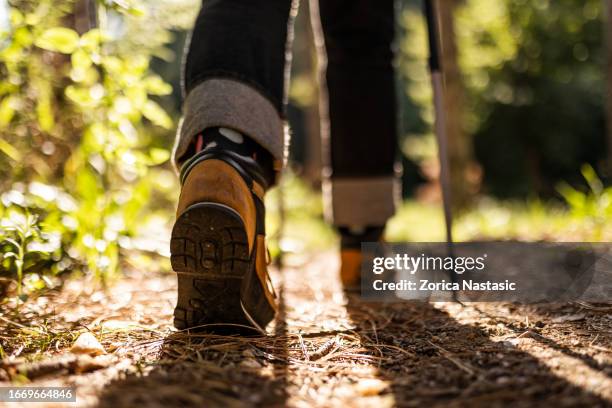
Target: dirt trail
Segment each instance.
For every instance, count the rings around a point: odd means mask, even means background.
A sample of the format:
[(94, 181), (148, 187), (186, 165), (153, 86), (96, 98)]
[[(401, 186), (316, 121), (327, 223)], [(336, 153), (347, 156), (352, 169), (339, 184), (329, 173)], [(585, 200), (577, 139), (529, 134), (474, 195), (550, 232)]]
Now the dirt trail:
[[(538, 306), (519, 306), (504, 304), (435, 304), (413, 303), (377, 304), (361, 302), (357, 296), (345, 296), (336, 277), (337, 258), (329, 253), (311, 259), (288, 258), (291, 265), (273, 275), (282, 301), (281, 312), (267, 337), (244, 338), (180, 333), (171, 328), (175, 283), (174, 274), (131, 274), (107, 291), (83, 292), (83, 281), (69, 281), (62, 290), (26, 303), (18, 313), (7, 307), (0, 309), (0, 337), (6, 356), (0, 366), (0, 387), (19, 381), (33, 385), (76, 385), (79, 406), (125, 407), (280, 406), (417, 406), (612, 406), (612, 306), (567, 304)], [(78, 334), (88, 330), (98, 338), (108, 354), (95, 357), (68, 352)]]

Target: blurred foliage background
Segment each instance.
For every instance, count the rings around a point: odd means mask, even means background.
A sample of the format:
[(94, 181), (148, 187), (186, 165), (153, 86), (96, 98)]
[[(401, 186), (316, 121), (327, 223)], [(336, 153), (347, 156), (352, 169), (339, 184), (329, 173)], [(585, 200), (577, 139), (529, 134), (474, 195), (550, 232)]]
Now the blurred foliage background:
[[(184, 42), (198, 9), (200, 0), (0, 0), (0, 293), (15, 293), (24, 300), (31, 291), (56, 285), (71, 272), (86, 273), (105, 283), (123, 268), (168, 269), (167, 229), (171, 226), (178, 184), (168, 159), (180, 111), (180, 68)], [(611, 175), (606, 106), (607, 71), (606, 11), (603, 0), (440, 0), (454, 186), (458, 218), (456, 232), (459, 239), (498, 239), (590, 241), (612, 239), (612, 189), (606, 185)], [(443, 240), (436, 148), (432, 132), (434, 116), (428, 71), (425, 27), (419, 0), (404, 0), (398, 4), (397, 35), (397, 93), (402, 105), (400, 142), (403, 155), (405, 204), (388, 226), (388, 240)], [(268, 195), (268, 219), (272, 251), (305, 252), (334, 244), (334, 232), (322, 222), (320, 195), (320, 143), (318, 136), (316, 63), (306, 1), (302, 2), (297, 24), (289, 114), (294, 136), (291, 148), (291, 165), (280, 186)], [(281, 223), (280, 206), (286, 214)]]

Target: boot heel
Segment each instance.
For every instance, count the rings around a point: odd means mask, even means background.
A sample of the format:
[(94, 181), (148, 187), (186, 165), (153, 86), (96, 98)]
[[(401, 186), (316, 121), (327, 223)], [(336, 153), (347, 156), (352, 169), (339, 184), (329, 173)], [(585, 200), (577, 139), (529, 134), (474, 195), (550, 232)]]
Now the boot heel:
[(221, 204), (204, 202), (192, 205), (177, 219), (172, 232), (171, 241), (171, 264), (178, 277), (178, 298), (174, 316), (175, 327), (183, 329), (201, 326), (214, 325), (216, 331), (223, 326), (239, 325), (252, 326), (242, 310), (240, 299), (240, 290), (243, 280), (251, 267), (246, 230), (239, 214), (231, 208)]

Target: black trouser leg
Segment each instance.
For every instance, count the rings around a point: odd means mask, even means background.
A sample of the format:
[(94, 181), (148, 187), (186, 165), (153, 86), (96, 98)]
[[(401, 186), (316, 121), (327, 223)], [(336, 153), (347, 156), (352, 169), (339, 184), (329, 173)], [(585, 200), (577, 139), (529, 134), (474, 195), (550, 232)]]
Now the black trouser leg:
[(206, 127), (222, 126), (234, 129), (250, 137), (270, 152), (276, 160), (281, 160), (284, 151), (283, 112), (286, 92), (285, 85), (288, 69), (286, 48), (291, 46), (293, 11), (297, 5), (297, 1), (287, 0), (204, 0), (193, 31), (185, 64), (184, 81), (185, 101), (183, 106), (184, 118), (177, 140), (175, 159), (179, 165), (194, 136)]
[(204, 0), (192, 34), (185, 66), (184, 87), (187, 93), (200, 83), (208, 78), (217, 78), (221, 77), (237, 79), (254, 87), (272, 101), (279, 113), (283, 111), (285, 64), (288, 22), (291, 8), (291, 0)]
[[(327, 172), (326, 205), (335, 225), (360, 227), (383, 224), (394, 213), (397, 190), (394, 169), (397, 153), (397, 129), (395, 83), (393, 65), (394, 5), (392, 0), (318, 0), (318, 16), (313, 15), (313, 24), (322, 44), (320, 57), (323, 61), (321, 82), (326, 85), (327, 92), (323, 92), (322, 116), (329, 120), (328, 126), (322, 127), (330, 133), (324, 136), (328, 168)], [(317, 0), (312, 11), (317, 12)]]

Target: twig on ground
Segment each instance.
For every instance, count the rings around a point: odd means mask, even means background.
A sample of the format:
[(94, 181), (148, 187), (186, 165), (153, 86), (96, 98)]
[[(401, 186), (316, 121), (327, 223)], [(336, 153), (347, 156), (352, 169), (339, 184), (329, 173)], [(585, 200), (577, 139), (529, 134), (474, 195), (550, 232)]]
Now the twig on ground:
[(326, 342), (321, 346), (313, 353), (309, 356), (311, 361), (315, 361), (329, 354), (334, 351), (336, 351), (339, 347), (339, 338), (336, 336)]
[(440, 346), (428, 340), (427, 342), (440, 351), (441, 355), (453, 363), (459, 368), (471, 375), (474, 375), (475, 373), (474, 369), (469, 366), (468, 364), (464, 363), (458, 359), (453, 356), (452, 353)]
[(586, 309), (593, 310), (593, 311), (606, 312), (612, 311), (612, 306), (595, 306), (589, 303), (584, 301), (579, 300), (574, 302), (576, 304)]
[(298, 333), (298, 337), (303, 354), (306, 361), (310, 360), (310, 357), (302, 337), (301, 333)]

